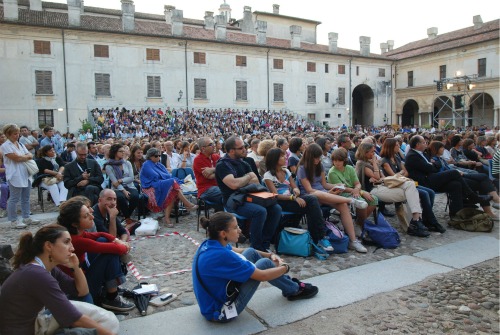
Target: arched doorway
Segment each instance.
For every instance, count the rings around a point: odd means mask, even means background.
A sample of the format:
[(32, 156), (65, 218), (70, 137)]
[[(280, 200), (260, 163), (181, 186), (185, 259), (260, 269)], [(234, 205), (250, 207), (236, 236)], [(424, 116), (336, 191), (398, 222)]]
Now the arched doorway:
[(412, 126), (418, 123), (418, 115), (419, 107), (416, 101), (414, 100), (407, 100), (403, 106), (403, 110), (401, 124), (402, 127), (408, 126)]
[(493, 112), (494, 105), (494, 101), (491, 95), (484, 93), (478, 93), (471, 96), (469, 100), (468, 119), (468, 125), (493, 125), (494, 119), (494, 110)]
[(366, 126), (374, 124), (374, 94), (372, 89), (367, 85), (363, 84), (358, 86), (353, 90), (352, 97), (352, 125), (361, 125)]

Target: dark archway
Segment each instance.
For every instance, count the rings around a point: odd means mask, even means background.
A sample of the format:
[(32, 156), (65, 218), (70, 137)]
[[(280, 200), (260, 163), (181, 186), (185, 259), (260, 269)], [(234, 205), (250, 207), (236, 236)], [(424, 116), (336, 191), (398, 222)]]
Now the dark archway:
[(469, 100), (468, 119), (468, 125), (493, 125), (494, 119), (494, 100), (492, 96), (486, 93), (478, 93), (471, 96)]
[(368, 126), (374, 124), (374, 94), (372, 89), (368, 85), (362, 84), (354, 88), (352, 95), (352, 125), (359, 125)]
[(415, 125), (418, 121), (418, 115), (419, 107), (416, 101), (414, 100), (407, 100), (403, 106), (403, 110), (401, 124), (402, 127)]
[(433, 115), (433, 122), (434, 126), (442, 128), (450, 124), (453, 116), (453, 103), (450, 97), (444, 96), (439, 96), (434, 100)]

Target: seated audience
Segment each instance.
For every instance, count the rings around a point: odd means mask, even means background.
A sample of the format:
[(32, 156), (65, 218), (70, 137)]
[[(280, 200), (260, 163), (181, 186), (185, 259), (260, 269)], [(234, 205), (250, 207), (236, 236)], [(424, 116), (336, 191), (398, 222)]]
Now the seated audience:
[(36, 161), (39, 170), (39, 174), (45, 174), (49, 176), (43, 178), (40, 183), (41, 186), (49, 191), (56, 207), (60, 206), (60, 203), (66, 201), (67, 197), (68, 191), (64, 185), (63, 177), (64, 169), (64, 163), (61, 158), (57, 156), (54, 148), (48, 144), (39, 149), (38, 154), (39, 157)]
[[(105, 232), (125, 242), (129, 241), (129, 235), (127, 231), (118, 221), (117, 197), (115, 191), (111, 189), (105, 189), (100, 192), (98, 203), (92, 207), (93, 211), (95, 228), (97, 232)], [(127, 228), (134, 231), (138, 225), (137, 224), (132, 227)]]
[(200, 154), (195, 157), (193, 164), (193, 169), (195, 176), (196, 184), (198, 192), (198, 198), (210, 202), (214, 204), (215, 211), (219, 211), (223, 210), (222, 201), (221, 202), (222, 194), (215, 178), (215, 167), (220, 157), (218, 154), (214, 153), (214, 143), (209, 137), (203, 137), (198, 140), (198, 145), (201, 150)]
[[(268, 252), (259, 251), (252, 248), (244, 249), (232, 247), (231, 243), (237, 243), (239, 235), (241, 231), (235, 218), (231, 213), (223, 212), (217, 212), (208, 219), (202, 216), (200, 223), (208, 232), (209, 238), (200, 245), (193, 259), (192, 272), (193, 288), (201, 313), (207, 320), (217, 322), (227, 322), (242, 313), (258, 287), (261, 281), (266, 281), (281, 290), (283, 296), (291, 301), (312, 298), (318, 293), (318, 287), (300, 281), (285, 274), (290, 271), (290, 266), (282, 261), (279, 256)], [(226, 292), (226, 287), (229, 281), (240, 283), (238, 296), (232, 305), (236, 310), (234, 315), (228, 314), (224, 304), (228, 299)], [(232, 142), (226, 146), (233, 150)]]

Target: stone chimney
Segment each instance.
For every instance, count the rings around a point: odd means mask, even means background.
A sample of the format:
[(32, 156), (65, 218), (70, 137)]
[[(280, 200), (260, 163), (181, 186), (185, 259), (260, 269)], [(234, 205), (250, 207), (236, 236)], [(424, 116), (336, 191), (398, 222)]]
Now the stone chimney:
[(204, 28), (207, 30), (213, 30), (215, 26), (214, 15), (213, 17), (214, 12), (209, 11), (205, 11), (204, 21), (205, 19)]
[(438, 33), (438, 28), (436, 27), (432, 27), (427, 29), (428, 40), (431, 40), (436, 38)]
[(241, 27), (241, 31), (245, 33), (255, 33), (255, 29), (252, 16), (251, 7), (249, 6), (244, 6), (243, 21), (242, 19)]
[(369, 56), (370, 54), (370, 48), (371, 38), (369, 37), (364, 36), (360, 36), (359, 40), (360, 44), (360, 55), (363, 56)]
[(69, 26), (71, 26), (76, 27), (81, 25), (81, 7), (82, 0), (67, 0), (68, 12), (68, 22)]
[(172, 12), (175, 8), (175, 6), (168, 5), (164, 5), (164, 11), (165, 19), (166, 23), (171, 25), (172, 23)]
[(338, 33), (330, 32), (329, 34), (328, 32), (329, 48), (329, 52), (332, 53), (337, 53), (338, 51)]
[(135, 22), (134, 18), (135, 12), (135, 6), (133, 1), (131, 0), (121, 0), (122, 18), (122, 23), (123, 31), (125, 32), (129, 32), (134, 30), (135, 28)]
[(3, 0), (4, 18), (7, 21), (18, 21), (19, 14), (18, 13), (18, 0)]
[(172, 23), (171, 27), (172, 35), (175, 36), (183, 36), (183, 10), (173, 9), (172, 12)]
[(273, 4), (273, 14), (279, 14), (279, 11), (280, 5), (276, 4)]
[(42, 4), (41, 0), (30, 0), (30, 5), (29, 9), (32, 10), (38, 11), (42, 11)]
[(394, 40), (388, 40), (387, 43), (388, 47), (388, 51), (392, 51), (394, 47)]
[(292, 25), (291, 27), (290, 25), (291, 43), (291, 47), (294, 48), (300, 48), (301, 46), (301, 35), (302, 27), (297, 25)]
[(388, 49), (388, 43), (380, 43), (381, 54), (383, 54), (387, 53)]
[(226, 41), (226, 16), (224, 15), (216, 15), (215, 18), (215, 36), (216, 40), (221, 41)]
[(265, 45), (267, 41), (266, 35), (267, 29), (267, 22), (265, 21), (257, 20), (256, 23), (256, 28), (257, 32), (256, 39), (256, 43), (261, 45)]
[(479, 15), (475, 15), (473, 18), (474, 29), (478, 29), (482, 27), (483, 26), (483, 22), (481, 16)]

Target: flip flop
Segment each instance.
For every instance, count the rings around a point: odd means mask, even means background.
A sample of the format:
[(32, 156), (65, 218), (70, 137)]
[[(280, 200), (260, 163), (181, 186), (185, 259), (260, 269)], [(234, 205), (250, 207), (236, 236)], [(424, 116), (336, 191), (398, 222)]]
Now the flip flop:
[(187, 211), (193, 211), (197, 210), (199, 206), (198, 205), (194, 205), (190, 207), (185, 207)]

